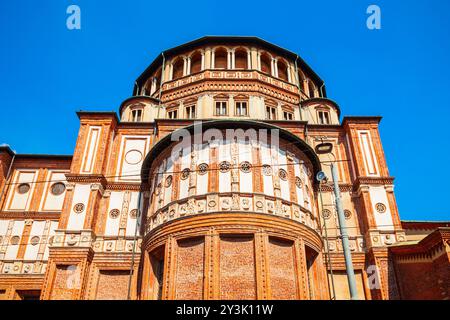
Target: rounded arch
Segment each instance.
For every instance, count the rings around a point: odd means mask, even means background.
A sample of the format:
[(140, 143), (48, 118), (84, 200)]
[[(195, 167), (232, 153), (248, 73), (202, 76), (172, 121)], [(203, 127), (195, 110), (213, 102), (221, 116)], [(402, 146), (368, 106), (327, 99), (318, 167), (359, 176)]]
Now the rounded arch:
[(311, 79), (308, 79), (308, 84), (309, 96), (310, 98), (314, 98), (315, 96), (315, 87), (316, 89), (315, 85)]
[(176, 58), (172, 63), (172, 80), (179, 78), (181, 78), (184, 74), (184, 60), (182, 57), (181, 57)]
[(219, 47), (214, 50), (214, 68), (217, 69), (227, 69), (228, 67), (228, 50), (224, 47)]
[(278, 78), (279, 78), (287, 82), (288, 80), (288, 64), (282, 59), (278, 59), (277, 62), (277, 68)]
[(192, 53), (190, 57), (191, 61), (191, 68), (190, 72), (191, 74), (196, 73), (202, 71), (202, 54), (200, 51), (196, 51)]
[(244, 48), (240, 47), (236, 49), (234, 54), (235, 56), (235, 68), (238, 69), (249, 69), (248, 60), (248, 50)]
[(262, 52), (260, 56), (260, 68), (261, 72), (268, 74), (271, 74), (271, 63), (272, 57), (266, 52)]

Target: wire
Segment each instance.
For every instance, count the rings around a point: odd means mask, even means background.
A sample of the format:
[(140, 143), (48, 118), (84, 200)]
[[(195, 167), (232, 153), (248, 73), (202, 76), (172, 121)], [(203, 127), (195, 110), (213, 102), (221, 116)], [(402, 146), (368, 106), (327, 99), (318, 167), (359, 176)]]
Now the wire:
[[(104, 239), (82, 240), (78, 240), (77, 243), (84, 243), (93, 242), (91, 243), (100, 242), (105, 242), (117, 240), (121, 237), (117, 236), (113, 239)], [(42, 244), (49, 244), (49, 241), (43, 242), (40, 241), (34, 244), (34, 245), (29, 242), (25, 243), (27, 245), (32, 245), (34, 246)], [(379, 225), (376, 227), (395, 227), (395, 225), (391, 224), (387, 225)], [(67, 242), (67, 240), (65, 241), (61, 241), (57, 242), (53, 241), (52, 244), (62, 244), (66, 242)], [(8, 244), (2, 243), (0, 241), (0, 247), (3, 246), (12, 246), (12, 244), (6, 243)], [(327, 227), (328, 230), (335, 230), (340, 229), (339, 227)], [(354, 226), (350, 227), (345, 227), (345, 229), (354, 229), (359, 227), (357, 226)], [(35, 236), (43, 237), (43, 235), (29, 235), (30, 239)], [(337, 236), (329, 236), (328, 238), (322, 237), (325, 239), (335, 238)], [(133, 241), (133, 239), (125, 239), (121, 238), (123, 240), (129, 241)], [(57, 236), (55, 235), (47, 235), (48, 238)], [(8, 236), (4, 235), (0, 235), (0, 239), (2, 237), (4, 238)], [(382, 232), (385, 231), (392, 231), (390, 230), (377, 230)], [(10, 238), (19, 235), (9, 235)], [(18, 246), (24, 243), (18, 242), (17, 246)], [(133, 238), (133, 236), (128, 236), (128, 238)], [(137, 236), (142, 238), (142, 235)], [(356, 237), (354, 236), (350, 235), (350, 237)], [(109, 234), (108, 237), (112, 237)], [(99, 236), (103, 236), (105, 235), (101, 235)]]

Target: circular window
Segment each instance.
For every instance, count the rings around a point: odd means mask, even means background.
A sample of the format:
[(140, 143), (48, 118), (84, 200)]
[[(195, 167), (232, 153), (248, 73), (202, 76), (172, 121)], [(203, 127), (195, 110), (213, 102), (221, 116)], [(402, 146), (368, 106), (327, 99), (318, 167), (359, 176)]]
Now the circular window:
[(13, 245), (18, 245), (20, 241), (20, 237), (18, 236), (14, 236), (10, 238), (10, 244)]
[(352, 214), (350, 210), (344, 210), (344, 215), (347, 220), (351, 218)]
[(64, 183), (60, 182), (56, 182), (58, 183), (54, 183), (51, 187), (51, 193), (56, 196), (63, 194), (66, 188)]
[(331, 216), (331, 211), (327, 209), (325, 209), (322, 211), (322, 215), (324, 219), (329, 219)]
[(241, 163), (240, 167), (242, 172), (247, 173), (249, 173), (251, 170), (251, 164), (247, 161), (245, 161)]
[(199, 175), (203, 175), (206, 174), (209, 167), (208, 164), (204, 163), (202, 163), (198, 165), (198, 171)]
[(268, 176), (272, 175), (272, 167), (269, 165), (266, 164), (262, 166), (262, 170), (264, 175)]
[(18, 187), (17, 189), (19, 194), (23, 194), (27, 193), (30, 189), (30, 184), (26, 183), (21, 183)]
[(279, 175), (280, 179), (286, 181), (287, 179), (287, 172), (283, 169), (279, 169)]
[(168, 177), (167, 175), (165, 182), (165, 186), (166, 188), (171, 186), (172, 185), (173, 177), (174, 176), (170, 175)]
[(219, 168), (220, 172), (225, 173), (229, 171), (231, 166), (230, 162), (227, 161), (223, 161), (219, 164)]
[(303, 185), (303, 183), (300, 177), (296, 177), (295, 179), (295, 183), (297, 187), (301, 189)]
[(138, 150), (131, 150), (127, 152), (125, 156), (125, 160), (128, 164), (133, 165), (140, 163), (142, 159), (142, 153)]
[(34, 246), (38, 244), (40, 240), (39, 236), (35, 236), (31, 238), (30, 243)]
[(73, 210), (75, 213), (79, 213), (78, 214), (83, 212), (84, 211), (84, 207), (85, 207), (83, 203), (78, 203), (74, 205)]
[(186, 168), (182, 170), (181, 175), (181, 179), (184, 180), (188, 178), (190, 174), (190, 169), (188, 168)]
[(113, 209), (111, 210), (110, 210), (109, 214), (112, 219), (115, 219), (119, 217), (120, 213), (121, 212), (117, 209)]
[(382, 203), (377, 203), (375, 206), (375, 207), (377, 211), (377, 212), (381, 213), (385, 213), (386, 211), (386, 206)]
[(134, 209), (130, 211), (130, 218), (135, 219), (137, 218), (137, 209)]

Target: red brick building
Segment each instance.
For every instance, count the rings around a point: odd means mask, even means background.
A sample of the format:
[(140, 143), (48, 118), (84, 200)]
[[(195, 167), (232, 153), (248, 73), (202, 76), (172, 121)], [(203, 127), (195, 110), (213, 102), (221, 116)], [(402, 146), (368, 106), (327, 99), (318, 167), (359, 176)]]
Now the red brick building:
[[(332, 183), (317, 183), (314, 175), (322, 170), (331, 178), (329, 163), (334, 162), (337, 167), (359, 299), (449, 299), (450, 230), (448, 223), (404, 222), (400, 220), (394, 193), (394, 180), (388, 170), (378, 130), (381, 118), (377, 116), (342, 117), (340, 107), (327, 97), (323, 80), (296, 54), (255, 37), (205, 37), (162, 52), (136, 80), (133, 95), (120, 104), (119, 112), (78, 112), (80, 128), (73, 156), (15, 154), (8, 146), (0, 147), (0, 299), (237, 299), (347, 299), (349, 295)], [(315, 146), (325, 142), (333, 145), (332, 154), (318, 155)]]

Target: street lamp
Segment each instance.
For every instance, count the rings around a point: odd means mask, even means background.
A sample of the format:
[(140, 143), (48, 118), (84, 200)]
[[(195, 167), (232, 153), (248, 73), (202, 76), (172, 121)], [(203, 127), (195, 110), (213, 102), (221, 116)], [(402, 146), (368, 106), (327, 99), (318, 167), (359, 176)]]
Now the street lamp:
[[(336, 207), (338, 215), (339, 227), (341, 235), (347, 275), (348, 282), (350, 294), (352, 300), (358, 300), (355, 277), (352, 260), (351, 252), (349, 246), (349, 242), (345, 219), (344, 211), (342, 206), (340, 190), (338, 183), (338, 176), (336, 167), (334, 162), (331, 162), (331, 170), (335, 196), (336, 202)], [(325, 143), (323, 142), (317, 145), (315, 149), (318, 154), (327, 154), (332, 152), (333, 146), (331, 143)]]

